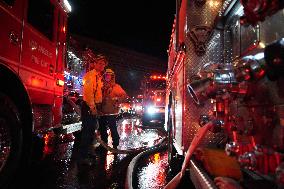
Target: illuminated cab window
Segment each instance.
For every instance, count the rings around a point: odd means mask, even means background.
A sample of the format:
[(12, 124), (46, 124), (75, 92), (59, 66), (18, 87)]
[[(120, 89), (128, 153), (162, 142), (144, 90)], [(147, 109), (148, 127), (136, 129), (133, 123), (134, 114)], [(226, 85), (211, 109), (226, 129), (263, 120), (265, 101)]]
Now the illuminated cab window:
[(54, 11), (54, 7), (50, 2), (50, 0), (29, 0), (28, 7), (28, 13), (27, 18), (29, 23), (40, 32), (45, 35), (45, 36), (51, 40), (53, 39), (53, 31)]
[(3, 2), (10, 6), (13, 6), (15, 1), (16, 0), (2, 0)]

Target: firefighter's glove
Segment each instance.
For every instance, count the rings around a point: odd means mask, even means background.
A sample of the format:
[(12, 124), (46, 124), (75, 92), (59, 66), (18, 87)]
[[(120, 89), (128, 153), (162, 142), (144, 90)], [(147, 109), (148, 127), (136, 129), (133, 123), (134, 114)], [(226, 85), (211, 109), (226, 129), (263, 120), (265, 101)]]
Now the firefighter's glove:
[(90, 110), (90, 114), (95, 115), (99, 114), (98, 113), (96, 108), (91, 108)]

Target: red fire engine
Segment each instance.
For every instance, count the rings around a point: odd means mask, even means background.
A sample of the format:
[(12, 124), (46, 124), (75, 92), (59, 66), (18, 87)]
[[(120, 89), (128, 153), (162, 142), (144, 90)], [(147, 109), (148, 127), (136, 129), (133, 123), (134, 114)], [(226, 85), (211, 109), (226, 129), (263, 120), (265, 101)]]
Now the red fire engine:
[(0, 0), (0, 21), (1, 25), (0, 36), (0, 120), (0, 188), (4, 187), (14, 175), (16, 170), (29, 159), (32, 145), (34, 141), (34, 136), (42, 136), (47, 132), (55, 128), (59, 128), (63, 129), (68, 127), (61, 125), (64, 77), (64, 69), (66, 65), (66, 44), (67, 14), (71, 11), (71, 7), (67, 0)]
[(165, 109), (165, 96), (166, 82), (166, 78), (165, 76), (157, 75), (153, 75), (145, 78), (142, 82), (141, 88), (143, 92), (142, 109), (143, 109), (142, 114), (142, 124), (146, 126), (162, 125), (163, 126), (164, 125)]
[[(169, 137), (169, 162), (173, 171), (176, 160), (185, 159), (184, 163), (178, 170), (184, 175), (185, 168), (190, 171), (190, 179), (197, 188), (240, 188), (234, 184), (241, 184), (245, 188), (282, 188), (284, 184), (284, 171), (283, 152), (284, 148), (283, 131), (284, 121), (283, 96), (284, 55), (283, 0), (224, 0), (178, 0), (176, 16), (173, 28), (168, 54), (168, 69), (167, 73), (168, 81), (166, 93), (166, 126)], [(231, 181), (225, 177), (236, 180), (233, 185)], [(216, 181), (212, 180), (216, 177), (222, 177)], [(201, 149), (196, 151), (197, 146)], [(181, 178), (176, 176), (175, 180)]]

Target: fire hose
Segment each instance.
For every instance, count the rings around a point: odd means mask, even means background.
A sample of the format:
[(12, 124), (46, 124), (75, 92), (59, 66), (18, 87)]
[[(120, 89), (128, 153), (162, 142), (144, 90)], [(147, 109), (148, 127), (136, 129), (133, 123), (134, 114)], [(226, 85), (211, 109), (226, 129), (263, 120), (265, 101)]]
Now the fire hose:
[(211, 121), (201, 127), (197, 133), (194, 137), (187, 151), (184, 161), (182, 165), (182, 168), (180, 172), (166, 185), (164, 189), (173, 189), (177, 188), (181, 181), (181, 180), (185, 173), (187, 167), (188, 167), (190, 160), (191, 157), (206, 134), (208, 130), (214, 126), (214, 123)]

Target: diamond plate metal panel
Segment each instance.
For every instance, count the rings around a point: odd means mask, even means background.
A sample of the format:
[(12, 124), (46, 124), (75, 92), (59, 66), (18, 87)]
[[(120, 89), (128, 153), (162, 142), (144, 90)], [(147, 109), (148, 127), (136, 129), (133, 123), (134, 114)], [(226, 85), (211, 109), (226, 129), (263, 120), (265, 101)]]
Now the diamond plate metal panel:
[(211, 1), (207, 0), (205, 4), (203, 6), (199, 6), (194, 2), (196, 1), (190, 1), (188, 2), (187, 17), (187, 29), (191, 29), (193, 27), (198, 25), (202, 25), (213, 26), (214, 21), (218, 13), (221, 8), (222, 4), (222, 0), (217, 0)]
[[(206, 63), (223, 63), (223, 32), (218, 30), (214, 29), (211, 37), (206, 45), (206, 53), (202, 56), (197, 56), (194, 49), (195, 48), (193, 43), (188, 36), (186, 39), (187, 50), (185, 62), (185, 81), (189, 82), (198, 72)], [(183, 143), (186, 150), (190, 143), (200, 127), (198, 123), (200, 115), (205, 114), (209, 114), (209, 112), (213, 110), (213, 106), (209, 101), (205, 105), (201, 107), (196, 105), (187, 91), (185, 91), (185, 109), (183, 135)], [(201, 7), (195, 6), (194, 1), (190, 1), (188, 6), (187, 25), (187, 32), (191, 28), (197, 25), (204, 25), (213, 27), (214, 20), (217, 15), (219, 10), (221, 7), (222, 1), (214, 1), (213, 6), (211, 1), (206, 1), (205, 5)], [(200, 146), (206, 146), (217, 143), (223, 138), (223, 134), (214, 134), (209, 132), (201, 143)]]
[(227, 64), (231, 64), (233, 60), (234, 60), (240, 56), (240, 26), (239, 17), (238, 15), (234, 15), (236, 16), (232, 16), (228, 21), (228, 23), (225, 27), (224, 32), (224, 62)]

